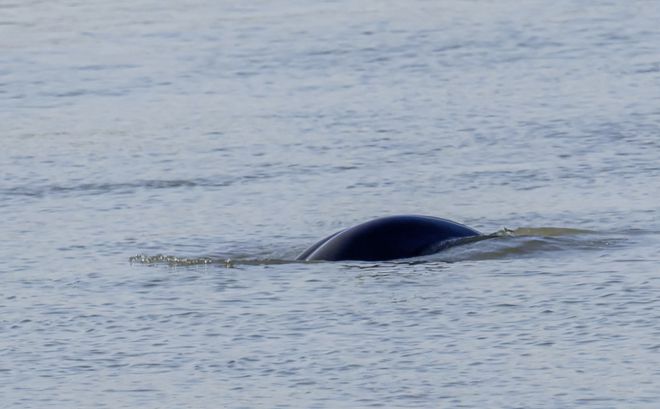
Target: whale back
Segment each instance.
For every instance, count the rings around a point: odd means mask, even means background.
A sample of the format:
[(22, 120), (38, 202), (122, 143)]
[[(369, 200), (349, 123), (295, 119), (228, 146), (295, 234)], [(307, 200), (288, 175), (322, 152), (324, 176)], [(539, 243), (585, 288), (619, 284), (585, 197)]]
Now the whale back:
[(442, 243), (460, 238), (480, 235), (479, 232), (464, 225), (449, 220), (428, 216), (407, 215), (384, 217), (366, 222), (338, 232), (321, 240), (303, 252), (297, 259), (302, 260), (321, 260), (332, 261), (347, 260), (380, 261), (421, 256), (434, 253), (442, 248)]

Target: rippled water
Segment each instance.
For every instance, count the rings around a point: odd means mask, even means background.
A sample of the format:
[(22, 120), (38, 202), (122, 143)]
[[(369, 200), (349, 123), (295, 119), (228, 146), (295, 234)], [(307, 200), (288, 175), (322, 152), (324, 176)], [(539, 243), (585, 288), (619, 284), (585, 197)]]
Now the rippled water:
[[(660, 190), (660, 6), (650, 1), (612, 2), (557, 1), (265, 2), (246, 4), (200, 0), (176, 4), (151, 1), (8, 1), (0, 2), (0, 279), (0, 407), (227, 408), (346, 407), (656, 408), (660, 403), (660, 224), (658, 217)], [(373, 217), (403, 213), (425, 214), (454, 219), (495, 237), (417, 259), (378, 263), (292, 261), (303, 249), (325, 235)]]

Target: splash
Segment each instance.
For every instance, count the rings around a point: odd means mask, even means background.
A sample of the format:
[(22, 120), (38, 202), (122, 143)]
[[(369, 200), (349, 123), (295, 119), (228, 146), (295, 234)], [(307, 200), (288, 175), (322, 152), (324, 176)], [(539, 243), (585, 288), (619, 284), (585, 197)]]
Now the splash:
[(578, 235), (591, 234), (597, 234), (597, 232), (589, 230), (572, 228), (548, 227), (521, 227), (512, 230), (505, 227), (503, 229), (493, 234), (500, 236), (520, 237), (529, 236), (554, 237)]
[(228, 268), (232, 268), (241, 265), (270, 265), (291, 263), (292, 261), (288, 260), (270, 259), (245, 259), (241, 258), (237, 259), (227, 258), (203, 257), (181, 257), (170, 255), (162, 255), (160, 254), (152, 256), (141, 254), (129, 258), (130, 264), (141, 264), (150, 265), (163, 264), (174, 267), (181, 266), (213, 265)]

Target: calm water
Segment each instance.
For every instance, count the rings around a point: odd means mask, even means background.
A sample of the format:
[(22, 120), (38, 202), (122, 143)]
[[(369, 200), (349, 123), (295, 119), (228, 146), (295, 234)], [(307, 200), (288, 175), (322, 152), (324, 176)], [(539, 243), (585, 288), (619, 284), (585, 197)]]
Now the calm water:
[[(376, 1), (164, 2), (156, 1), (0, 1), (0, 408), (340, 408), (370, 407), (565, 408), (657, 408), (660, 404), (660, 41), (660, 4), (652, 1)], [(298, 263), (289, 261), (319, 237), (373, 217), (402, 213), (428, 214), (452, 219), (500, 236), (417, 260), (383, 263)]]

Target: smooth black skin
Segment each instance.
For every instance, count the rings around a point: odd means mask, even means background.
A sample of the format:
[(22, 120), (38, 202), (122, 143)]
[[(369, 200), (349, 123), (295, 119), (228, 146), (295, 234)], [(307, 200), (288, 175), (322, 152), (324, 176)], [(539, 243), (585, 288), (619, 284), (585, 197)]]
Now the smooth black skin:
[(430, 216), (406, 215), (379, 218), (342, 230), (319, 241), (298, 256), (297, 260), (309, 261), (318, 260), (333, 261), (348, 260), (371, 261), (381, 261), (416, 257), (435, 253), (446, 247), (451, 245), (454, 240), (467, 237), (481, 236), (480, 232), (461, 224), (448, 220)]

